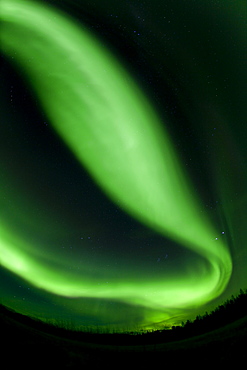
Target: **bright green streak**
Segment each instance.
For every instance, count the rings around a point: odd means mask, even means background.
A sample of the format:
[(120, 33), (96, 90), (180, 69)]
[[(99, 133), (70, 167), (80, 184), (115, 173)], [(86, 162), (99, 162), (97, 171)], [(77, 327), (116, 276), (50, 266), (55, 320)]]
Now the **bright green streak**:
[(14, 238), (11, 232), (1, 219), (0, 238), (1, 261), (5, 267), (39, 287), (59, 295), (74, 296), (115, 298), (133, 304), (140, 304), (147, 307), (158, 307), (162, 309), (168, 307), (193, 307), (204, 303), (218, 296), (225, 288), (230, 278), (232, 266), (228, 248), (219, 240), (214, 240), (217, 234), (209, 221), (201, 212), (192, 187), (183, 172), (168, 136), (161, 126), (159, 118), (130, 76), (113, 56), (86, 30), (64, 15), (49, 7), (28, 1), (1, 0), (1, 45), (3, 52), (12, 59), (25, 73), (55, 129), (108, 196), (131, 215), (162, 234), (171, 238), (199, 254), (202, 258), (200, 270), (193, 271), (193, 265), (183, 278), (161, 281), (126, 282), (119, 279), (109, 287), (98, 286), (93, 279), (89, 280), (86, 276), (63, 276), (59, 270), (53, 271), (36, 259), (27, 254), (19, 237)]

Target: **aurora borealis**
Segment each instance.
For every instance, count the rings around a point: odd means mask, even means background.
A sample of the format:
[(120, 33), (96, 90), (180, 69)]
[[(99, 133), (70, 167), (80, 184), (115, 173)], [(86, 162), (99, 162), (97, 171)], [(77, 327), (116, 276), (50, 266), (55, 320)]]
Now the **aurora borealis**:
[(83, 1), (72, 2), (51, 2), (4, 0), (1, 5), (1, 47), (4, 59), (3, 120), (1, 131), (1, 202), (0, 247), (2, 271), (1, 284), (3, 303), (26, 313), (59, 321), (67, 318), (81, 326), (130, 329), (177, 323), (245, 286), (247, 281), (246, 266), (247, 261), (245, 216), (246, 202), (246, 108), (244, 102), (246, 73), (244, 58), (246, 54), (244, 7), (242, 1), (230, 2), (201, 1), (187, 7), (170, 0), (164, 4), (160, 1), (124, 1), (120, 4), (110, 1), (98, 1), (96, 6)]

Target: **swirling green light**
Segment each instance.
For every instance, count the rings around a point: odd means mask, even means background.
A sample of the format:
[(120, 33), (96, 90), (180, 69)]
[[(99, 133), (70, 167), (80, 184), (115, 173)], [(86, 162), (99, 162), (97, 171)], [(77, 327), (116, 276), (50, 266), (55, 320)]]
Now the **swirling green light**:
[[(71, 273), (64, 276), (59, 269), (53, 270), (34, 256), (27, 253), (26, 247), (18, 236), (13, 237), (12, 231), (1, 216), (0, 242), (1, 258), (3, 266), (39, 287), (55, 294), (73, 297), (103, 297), (151, 308), (166, 309), (192, 307), (202, 304), (218, 296), (225, 288), (230, 278), (232, 266), (228, 247), (220, 240), (214, 241), (216, 233), (210, 222), (200, 210), (199, 203), (187, 176), (183, 171), (168, 135), (162, 127), (160, 121), (150, 104), (129, 75), (120, 64), (90, 33), (68, 17), (49, 7), (30, 1), (2, 0), (1, 9), (1, 47), (6, 56), (12, 58), (17, 67), (22, 69), (39, 98), (42, 105), (54, 128), (79, 160), (109, 197), (131, 215), (158, 232), (176, 241), (202, 257), (200, 271), (192, 266), (186, 275), (173, 280), (153, 281), (125, 281), (118, 277), (110, 286), (104, 287), (97, 285), (93, 278)], [(148, 318), (153, 321), (158, 320), (157, 316)]]

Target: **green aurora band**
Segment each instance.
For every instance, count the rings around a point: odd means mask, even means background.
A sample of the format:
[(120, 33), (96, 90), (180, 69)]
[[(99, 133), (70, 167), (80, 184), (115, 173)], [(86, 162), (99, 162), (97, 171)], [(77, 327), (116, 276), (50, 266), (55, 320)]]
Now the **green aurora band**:
[(178, 310), (200, 306), (220, 295), (226, 287), (231, 276), (232, 264), (229, 249), (223, 240), (214, 240), (217, 233), (208, 218), (201, 212), (199, 202), (176, 154), (170, 139), (163, 127), (158, 116), (147, 99), (124, 68), (116, 59), (88, 30), (57, 10), (49, 6), (30, 1), (1, 0), (1, 47), (3, 52), (22, 72), (38, 97), (55, 130), (104, 192), (126, 212), (150, 228), (198, 254), (200, 264), (185, 268), (186, 274), (175, 279), (168, 276), (158, 280), (122, 280), (119, 274), (110, 286), (98, 285), (96, 279), (83, 272), (80, 276), (72, 271), (65, 273), (65, 267), (53, 269), (44, 263), (33, 250), (33, 246), (14, 233), (2, 215), (0, 229), (0, 248), (2, 266), (39, 288), (59, 296), (115, 299), (126, 304), (139, 305), (151, 309), (145, 322), (158, 322), (162, 318), (155, 311), (163, 312), (162, 319), (173, 316)]

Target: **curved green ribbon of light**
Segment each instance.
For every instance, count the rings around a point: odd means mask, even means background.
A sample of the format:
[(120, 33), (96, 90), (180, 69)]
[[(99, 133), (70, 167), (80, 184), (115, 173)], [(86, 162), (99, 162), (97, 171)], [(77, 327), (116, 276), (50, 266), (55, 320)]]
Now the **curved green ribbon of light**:
[(127, 212), (149, 227), (172, 239), (201, 256), (203, 261), (200, 271), (192, 266), (185, 276), (174, 280), (134, 282), (124, 282), (119, 278), (109, 287), (98, 286), (93, 280), (85, 277), (62, 275), (59, 270), (53, 271), (27, 253), (19, 237), (14, 237), (1, 215), (0, 236), (1, 259), (3, 266), (39, 287), (55, 294), (73, 297), (99, 297), (114, 298), (133, 304), (138, 304), (148, 307), (193, 307), (204, 303), (218, 296), (225, 288), (230, 278), (232, 266), (230, 254), (227, 246), (220, 240), (214, 241), (216, 233), (209, 221), (201, 211), (192, 186), (183, 171), (170, 140), (153, 108), (129, 75), (111, 53), (106, 50), (88, 31), (68, 17), (46, 5), (31, 1), (1, 0), (1, 49), (23, 71), (39, 98), (42, 105), (54, 128), (86, 169), (109, 197)]

